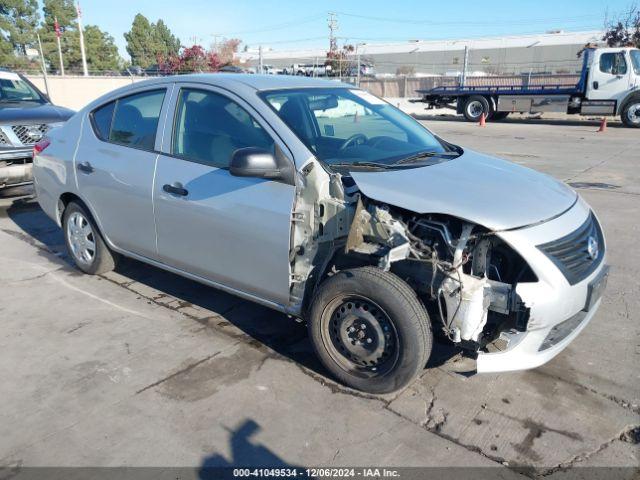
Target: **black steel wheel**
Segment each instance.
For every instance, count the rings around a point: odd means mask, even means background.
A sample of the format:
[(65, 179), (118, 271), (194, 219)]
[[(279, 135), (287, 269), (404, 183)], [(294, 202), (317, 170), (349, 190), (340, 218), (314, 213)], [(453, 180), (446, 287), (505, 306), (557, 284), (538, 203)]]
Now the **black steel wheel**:
[(323, 282), (318, 289), (311, 304), (308, 317), (308, 327), (313, 346), (320, 360), (333, 376), (350, 387), (370, 393), (389, 393), (400, 389), (411, 383), (425, 366), (431, 351), (432, 343), (431, 327), (426, 310), (409, 285), (392, 273), (373, 267), (363, 267), (339, 272)]

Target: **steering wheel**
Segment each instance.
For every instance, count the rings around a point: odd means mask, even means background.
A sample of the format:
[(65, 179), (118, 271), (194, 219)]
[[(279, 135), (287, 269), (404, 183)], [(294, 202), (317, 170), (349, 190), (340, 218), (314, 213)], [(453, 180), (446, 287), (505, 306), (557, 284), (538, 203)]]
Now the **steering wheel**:
[[(369, 140), (368, 139), (365, 134), (360, 133), (358, 133), (351, 136), (345, 140), (339, 148), (339, 151), (342, 151), (355, 145), (359, 143), (365, 143)], [(359, 142), (360, 139), (363, 142)]]

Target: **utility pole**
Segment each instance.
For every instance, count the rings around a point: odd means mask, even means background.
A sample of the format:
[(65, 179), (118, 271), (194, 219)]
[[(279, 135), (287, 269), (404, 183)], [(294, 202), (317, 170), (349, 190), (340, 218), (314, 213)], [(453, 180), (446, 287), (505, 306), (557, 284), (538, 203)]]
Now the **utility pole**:
[(333, 53), (337, 51), (337, 44), (336, 33), (338, 29), (338, 25), (336, 13), (329, 12), (328, 24), (329, 30), (329, 51)]
[(41, 64), (43, 75), (47, 97), (51, 98), (50, 97), (50, 93), (48, 84), (48, 80), (45, 61), (42, 49), (41, 41), (39, 35), (39, 33), (36, 33), (38, 42), (40, 58), (41, 58)]
[(81, 54), (83, 67), (83, 73), (85, 77), (89, 75), (88, 72), (86, 57), (83, 31), (81, 17), (81, 10), (79, 2), (77, 4), (77, 18), (79, 34)]
[(259, 68), (258, 72), (259, 74), (263, 74), (264, 73), (263, 56), (263, 49), (261, 44), (259, 47), (258, 54), (259, 52)]
[(61, 33), (57, 17), (54, 17), (54, 28), (56, 36), (59, 59), (60, 69), (60, 75), (63, 76), (65, 75), (64, 68), (62, 53), (61, 48), (61, 43), (60, 36), (61, 38)]
[(463, 69), (461, 77), (461, 86), (464, 87), (466, 83), (469, 55), (469, 49), (467, 45), (465, 45), (464, 50), (464, 56)]
[(360, 50), (359, 48), (360, 44), (356, 44), (356, 50), (357, 70), (357, 86), (360, 87), (361, 65), (360, 58)]

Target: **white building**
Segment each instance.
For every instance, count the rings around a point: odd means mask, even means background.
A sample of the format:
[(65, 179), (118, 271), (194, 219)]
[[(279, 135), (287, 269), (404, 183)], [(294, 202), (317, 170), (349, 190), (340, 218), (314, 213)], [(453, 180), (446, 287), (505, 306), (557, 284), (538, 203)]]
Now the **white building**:
[[(378, 75), (394, 74), (400, 70), (411, 72), (417, 75), (446, 75), (461, 71), (463, 67), (465, 46), (469, 51), (468, 72), (501, 73), (574, 73), (581, 69), (581, 61), (576, 54), (587, 44), (601, 43), (603, 31), (569, 32), (560, 31), (543, 34), (431, 41), (419, 40), (400, 43), (379, 43), (359, 44), (358, 49), (362, 59), (372, 62)], [(278, 50), (263, 48), (263, 63), (279, 68), (288, 67), (294, 64), (322, 64), (326, 56), (326, 49), (286, 50)], [(238, 54), (241, 64), (254, 67), (258, 65), (258, 51), (249, 50)]]

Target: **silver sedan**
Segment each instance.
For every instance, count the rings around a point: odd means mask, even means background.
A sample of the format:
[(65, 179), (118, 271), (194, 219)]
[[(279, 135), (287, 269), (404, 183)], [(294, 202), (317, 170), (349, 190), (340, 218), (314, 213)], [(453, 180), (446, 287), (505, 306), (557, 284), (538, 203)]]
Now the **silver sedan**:
[(91, 275), (113, 270), (120, 255), (129, 256), (306, 320), (316, 353), (333, 377), (354, 388), (373, 393), (390, 393), (409, 384), (424, 368), (431, 353), (434, 329), (475, 358), (478, 373), (533, 368), (547, 361), (568, 345), (595, 314), (607, 279), (604, 236), (595, 214), (575, 192), (556, 180), (523, 167), (462, 148), (440, 138), (384, 100), (349, 85), (300, 77), (210, 74), (160, 78), (142, 82), (111, 92), (85, 107), (60, 128), (52, 130), (35, 146), (34, 175), (39, 205), (63, 228), (69, 252), (79, 269)]

